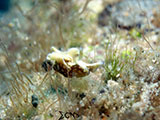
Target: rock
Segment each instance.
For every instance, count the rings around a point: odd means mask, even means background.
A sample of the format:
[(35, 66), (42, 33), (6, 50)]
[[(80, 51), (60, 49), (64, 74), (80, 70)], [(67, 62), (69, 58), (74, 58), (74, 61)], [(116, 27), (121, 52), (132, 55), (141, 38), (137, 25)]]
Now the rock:
[[(110, 4), (106, 6), (104, 10), (99, 14), (98, 22), (100, 26), (110, 25), (114, 25), (124, 29), (130, 29), (134, 27), (149, 29), (157, 27), (160, 28), (155, 21), (157, 21), (158, 20), (156, 20), (160, 10), (160, 1), (152, 0), (123, 0), (114, 4)], [(155, 17), (155, 20), (154, 19)]]
[(134, 111), (128, 111), (123, 114), (122, 115), (119, 119), (120, 120), (143, 120), (143, 119), (139, 113)]

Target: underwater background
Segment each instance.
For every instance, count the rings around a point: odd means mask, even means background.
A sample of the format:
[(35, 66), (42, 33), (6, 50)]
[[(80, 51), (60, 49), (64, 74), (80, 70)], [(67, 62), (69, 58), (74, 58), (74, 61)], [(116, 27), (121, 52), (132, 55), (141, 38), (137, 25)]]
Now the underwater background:
[(160, 120), (160, 29), (160, 0), (1, 0), (0, 3), (0, 120), (90, 120)]

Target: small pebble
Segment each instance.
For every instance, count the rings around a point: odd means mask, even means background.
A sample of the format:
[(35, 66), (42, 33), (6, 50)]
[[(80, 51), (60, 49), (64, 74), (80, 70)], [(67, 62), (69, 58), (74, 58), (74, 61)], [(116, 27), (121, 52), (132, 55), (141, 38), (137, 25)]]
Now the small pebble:
[(155, 32), (156, 35), (160, 35), (159, 34), (158, 30), (157, 32)]
[(92, 102), (94, 104), (96, 100), (96, 98), (94, 98), (91, 100), (91, 104)]
[(86, 95), (83, 93), (82, 93), (79, 95), (82, 100)]
[(39, 96), (33, 95), (32, 95), (32, 103), (33, 107), (37, 108), (39, 102), (38, 97)]
[(104, 89), (103, 89), (101, 89), (99, 93), (101, 94), (106, 92), (105, 91)]

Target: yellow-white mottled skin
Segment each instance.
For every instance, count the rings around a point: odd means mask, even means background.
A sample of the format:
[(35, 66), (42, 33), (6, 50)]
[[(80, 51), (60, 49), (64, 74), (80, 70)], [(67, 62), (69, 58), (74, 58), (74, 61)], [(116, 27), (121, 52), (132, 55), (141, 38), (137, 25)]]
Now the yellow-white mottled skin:
[[(56, 63), (62, 66), (62, 68), (60, 69), (65, 69), (63, 68), (70, 70), (68, 71), (72, 71), (83, 74), (79, 76), (87, 75), (86, 73), (89, 73), (90, 71), (93, 72), (100, 66), (104, 64), (101, 62), (99, 62), (91, 64), (86, 63), (80, 60), (75, 59), (79, 56), (80, 52), (78, 48), (71, 48), (68, 50), (64, 52), (63, 52), (59, 50), (54, 47), (50, 48), (54, 51), (53, 52), (48, 54), (46, 58), (46, 59)], [(64, 70), (60, 70), (62, 71)], [(80, 71), (82, 72), (79, 72)]]
[(48, 54), (46, 59), (51, 61), (55, 61), (59, 63), (64, 64), (69, 70), (70, 66), (66, 63), (68, 62), (72, 62), (70, 63), (75, 62), (75, 58), (79, 55), (79, 50), (76, 48), (70, 48), (68, 51), (64, 52), (63, 52), (59, 50), (54, 47), (50, 48), (54, 51), (53, 52)]
[(51, 60), (52, 62), (52, 60), (62, 63), (63, 61), (68, 62), (75, 62), (75, 59), (79, 54), (80, 53), (78, 48), (70, 48), (68, 51), (64, 52), (63, 52), (59, 50), (54, 47), (51, 48), (54, 52), (48, 54), (47, 56), (47, 60)]

